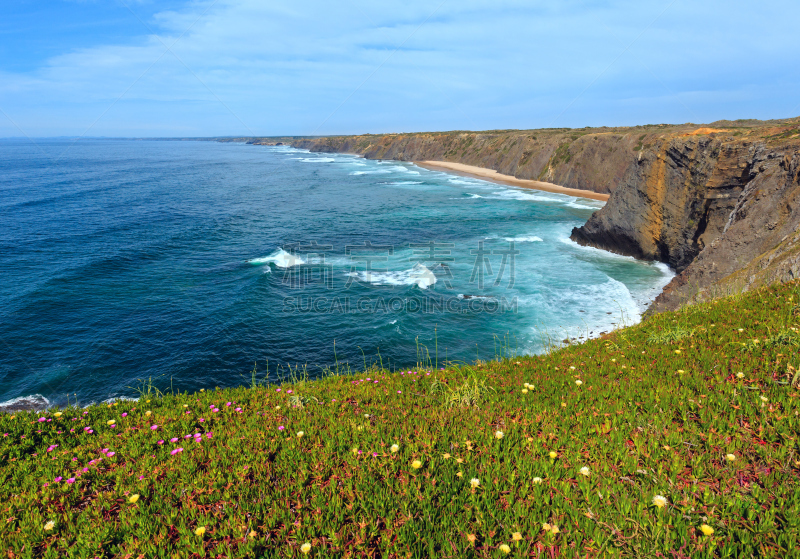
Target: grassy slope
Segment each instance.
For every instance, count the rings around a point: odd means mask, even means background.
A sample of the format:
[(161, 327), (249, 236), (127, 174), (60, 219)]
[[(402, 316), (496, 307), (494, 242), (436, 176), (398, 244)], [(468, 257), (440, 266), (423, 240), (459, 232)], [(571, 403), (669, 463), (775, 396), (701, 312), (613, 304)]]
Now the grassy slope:
[[(496, 557), (506, 543), (514, 556), (592, 556), (610, 553), (631, 556), (797, 556), (800, 552), (798, 425), (798, 392), (788, 383), (797, 355), (800, 284), (790, 284), (650, 318), (641, 325), (545, 356), (499, 361), (441, 371), (394, 374), (380, 370), (295, 385), (217, 390), (63, 411), (63, 415), (22, 413), (0, 417), (0, 502), (0, 547), (11, 556), (300, 556), (303, 542), (313, 544), (309, 556)], [(485, 393), (479, 408), (446, 407), (447, 392), (431, 394), (436, 377), (455, 389), (469, 377), (494, 389)], [(205, 432), (202, 442), (169, 438)], [(309, 401), (302, 409), (288, 404), (299, 394)], [(656, 494), (668, 498), (665, 508), (653, 506)], [(698, 529), (703, 523), (715, 529), (709, 537)], [(525, 395), (523, 382), (536, 386)], [(473, 491), (470, 479), (481, 481)]]

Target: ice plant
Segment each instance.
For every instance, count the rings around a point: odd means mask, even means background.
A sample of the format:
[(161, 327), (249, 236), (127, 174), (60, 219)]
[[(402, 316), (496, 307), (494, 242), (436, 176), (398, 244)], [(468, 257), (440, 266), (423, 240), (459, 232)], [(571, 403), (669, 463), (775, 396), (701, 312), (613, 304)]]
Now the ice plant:
[(304, 431), (298, 431), (297, 433), (297, 437), (300, 438), (302, 438), (304, 435)]
[(534, 484), (541, 484), (543, 481), (541, 477), (534, 477), (532, 481), (533, 481)]
[(194, 534), (200, 537), (201, 537), (205, 534), (206, 530), (207, 529), (203, 526), (199, 527), (194, 531)]
[(736, 456), (733, 454), (729, 453), (725, 455), (726, 460), (730, 462), (732, 462), (736, 460)]
[(553, 459), (557, 458), (558, 455), (557, 454), (555, 451), (551, 451), (549, 452), (549, 456), (552, 460)]
[(583, 383), (583, 381), (579, 379), (575, 381), (575, 383), (577, 386), (581, 386)]
[(394, 444), (390, 447), (390, 451), (393, 453), (397, 453), (399, 450), (399, 446), (398, 444)]
[(301, 545), (300, 550), (303, 554), (308, 554), (311, 550), (312, 545), (308, 542), (305, 542), (305, 543)]
[(507, 554), (508, 554), (511, 552), (511, 548), (506, 544), (501, 544), (499, 547), (499, 549), (502, 553)]
[(590, 470), (588, 467), (584, 466), (579, 470), (579, 474), (588, 477), (590, 474)]
[(653, 497), (652, 501), (653, 505), (659, 508), (663, 508), (667, 503), (667, 499), (663, 496), (661, 495), (657, 495)]
[(504, 433), (501, 431), (499, 430), (495, 432), (495, 438), (497, 439), (501, 439), (504, 437)]
[(714, 534), (714, 529), (710, 526), (707, 524), (702, 524), (699, 528), (702, 533), (706, 536), (710, 536)]
[(415, 460), (411, 463), (411, 467), (414, 469), (418, 469), (422, 467), (422, 462), (419, 460)]
[(128, 498), (128, 502), (131, 504), (135, 504), (138, 500), (139, 498), (139, 494), (133, 494)]
[(51, 520), (44, 524), (44, 530), (46, 531), (50, 531), (54, 529), (55, 525), (54, 521)]
[(473, 489), (477, 488), (480, 484), (480, 480), (477, 478), (473, 478), (470, 480), (470, 484)]
[(522, 540), (522, 534), (519, 532), (516, 532), (512, 533), (512, 540), (514, 541), (518, 541)]

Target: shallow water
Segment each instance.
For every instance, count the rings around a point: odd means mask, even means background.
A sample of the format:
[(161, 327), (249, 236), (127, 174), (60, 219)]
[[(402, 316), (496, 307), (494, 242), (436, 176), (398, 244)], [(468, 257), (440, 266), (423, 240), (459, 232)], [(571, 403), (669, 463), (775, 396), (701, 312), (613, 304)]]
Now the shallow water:
[(184, 390), (247, 383), (255, 361), (260, 373), (275, 381), (291, 365), (305, 366), (311, 377), (337, 362), (359, 367), (376, 359), (397, 368), (413, 365), (421, 352), (433, 362), (493, 357), (503, 352), (540, 352), (548, 339), (597, 335), (625, 321), (632, 324), (672, 274), (666, 267), (575, 245), (568, 238), (572, 228), (583, 224), (602, 202), (503, 186), (392, 161), (370, 161), (347, 155), (315, 154), (289, 148), (203, 142), (99, 141), (2, 141), (0, 149), (0, 401), (36, 394), (58, 403), (77, 398), (80, 403), (134, 395), (141, 379), (152, 377), (158, 386)]

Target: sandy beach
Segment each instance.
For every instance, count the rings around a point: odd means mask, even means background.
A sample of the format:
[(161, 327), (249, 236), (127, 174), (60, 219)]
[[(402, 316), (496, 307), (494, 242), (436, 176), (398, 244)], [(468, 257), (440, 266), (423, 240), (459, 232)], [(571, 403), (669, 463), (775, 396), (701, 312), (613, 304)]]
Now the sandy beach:
[(447, 172), (491, 181), (496, 183), (562, 194), (579, 197), (605, 201), (609, 200), (609, 195), (597, 193), (590, 191), (563, 187), (555, 184), (532, 180), (519, 179), (509, 175), (501, 174), (494, 170), (464, 164), (440, 161), (423, 161), (413, 163), (427, 169)]

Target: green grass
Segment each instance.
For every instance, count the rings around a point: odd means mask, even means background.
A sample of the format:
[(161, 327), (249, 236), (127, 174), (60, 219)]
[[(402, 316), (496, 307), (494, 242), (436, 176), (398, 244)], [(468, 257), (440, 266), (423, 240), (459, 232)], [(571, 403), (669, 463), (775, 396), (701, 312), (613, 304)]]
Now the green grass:
[[(0, 416), (0, 509), (0, 548), (10, 557), (298, 557), (306, 541), (312, 557), (500, 557), (507, 545), (511, 556), (562, 557), (624, 556), (629, 557), (786, 557), (799, 555), (800, 509), (798, 438), (800, 398), (792, 384), (800, 364), (794, 343), (800, 284), (788, 284), (656, 316), (609, 336), (542, 355), (402, 374), (374, 368), (351, 377), (338, 376), (294, 385), (245, 387), (157, 397), (90, 407)], [(658, 494), (667, 500), (661, 509), (653, 503)], [(715, 531), (705, 536), (702, 524)]]

